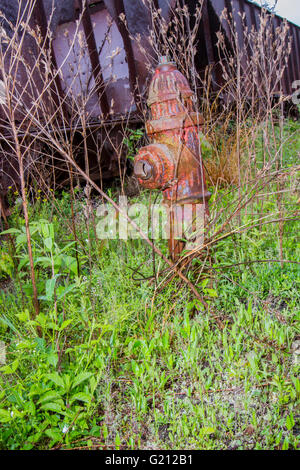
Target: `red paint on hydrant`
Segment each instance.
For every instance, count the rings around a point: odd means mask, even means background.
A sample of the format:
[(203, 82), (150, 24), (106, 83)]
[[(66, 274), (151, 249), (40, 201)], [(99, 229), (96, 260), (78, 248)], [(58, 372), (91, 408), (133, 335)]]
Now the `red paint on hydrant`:
[(184, 247), (184, 243), (176, 239), (176, 224), (180, 223), (177, 219), (181, 217), (181, 207), (187, 204), (194, 205), (204, 204), (204, 214), (208, 215), (208, 200), (211, 194), (207, 191), (201, 156), (201, 146), (199, 135), (203, 121), (202, 117), (195, 111), (193, 101), (194, 95), (184, 75), (177, 70), (175, 64), (168, 62), (166, 58), (162, 57), (150, 84), (148, 102), (151, 112), (151, 119), (146, 124), (146, 130), (151, 143), (145, 147), (141, 148), (135, 159), (134, 172), (140, 184), (144, 187), (150, 189), (162, 189), (164, 202), (171, 210), (169, 223), (170, 227), (169, 249), (172, 258), (176, 259)]

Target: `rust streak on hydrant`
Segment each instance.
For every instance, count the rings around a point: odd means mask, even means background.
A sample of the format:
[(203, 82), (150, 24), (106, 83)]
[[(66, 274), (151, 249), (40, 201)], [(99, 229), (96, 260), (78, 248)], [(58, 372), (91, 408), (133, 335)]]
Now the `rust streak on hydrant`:
[(201, 205), (204, 209), (204, 214), (208, 215), (208, 200), (211, 194), (207, 191), (201, 158), (199, 131), (203, 122), (202, 118), (195, 112), (193, 104), (193, 93), (186, 78), (178, 71), (174, 63), (168, 61), (166, 57), (161, 57), (160, 62), (156, 69), (150, 85), (148, 102), (151, 112), (151, 120), (146, 123), (146, 130), (151, 143), (145, 147), (141, 148), (135, 159), (134, 172), (140, 184), (149, 189), (161, 189), (163, 193), (164, 204), (169, 207), (169, 249), (171, 257), (174, 261), (184, 248), (184, 242), (179, 239), (182, 234), (178, 227), (182, 227), (183, 219), (186, 208), (195, 215), (195, 207)]

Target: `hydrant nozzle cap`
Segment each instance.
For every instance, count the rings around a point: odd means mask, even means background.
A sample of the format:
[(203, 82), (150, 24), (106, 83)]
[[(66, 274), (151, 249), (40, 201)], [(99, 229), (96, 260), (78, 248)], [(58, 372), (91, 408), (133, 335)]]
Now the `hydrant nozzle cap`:
[[(178, 103), (182, 98), (185, 99), (193, 95), (193, 93), (185, 76), (176, 68), (176, 64), (174, 62), (170, 62), (168, 56), (160, 56), (160, 62), (157, 66), (149, 87), (149, 93), (147, 102), (148, 106), (152, 107), (152, 105), (159, 105), (164, 102), (174, 100)], [(153, 115), (153, 111), (151, 107), (152, 117)]]
[(140, 160), (136, 162), (134, 166), (134, 175), (139, 178), (143, 180), (147, 180), (147, 179), (151, 178), (152, 174), (152, 166), (145, 160)]

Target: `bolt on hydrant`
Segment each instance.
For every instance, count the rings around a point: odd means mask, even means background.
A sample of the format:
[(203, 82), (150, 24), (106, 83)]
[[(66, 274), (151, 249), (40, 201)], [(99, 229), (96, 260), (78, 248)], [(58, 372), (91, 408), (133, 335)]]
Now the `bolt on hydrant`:
[(163, 193), (163, 203), (168, 209), (168, 240), (171, 259), (176, 260), (184, 248), (188, 233), (199, 233), (199, 222), (203, 236), (204, 220), (208, 214), (208, 200), (211, 194), (207, 191), (201, 157), (201, 143), (199, 137), (199, 131), (203, 122), (201, 116), (194, 110), (193, 101), (193, 93), (189, 86), (187, 79), (177, 70), (176, 66), (165, 57), (161, 57), (150, 84), (148, 102), (151, 112), (151, 120), (146, 123), (146, 131), (151, 143), (140, 149), (135, 158), (134, 167), (134, 173), (142, 187), (150, 189), (160, 189)]

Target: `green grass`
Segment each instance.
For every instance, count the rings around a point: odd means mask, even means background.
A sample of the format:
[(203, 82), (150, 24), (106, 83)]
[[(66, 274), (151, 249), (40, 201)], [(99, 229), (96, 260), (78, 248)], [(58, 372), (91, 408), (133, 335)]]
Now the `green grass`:
[[(300, 388), (296, 350), (299, 337), (299, 265), (257, 264), (224, 270), (217, 269), (222, 264), (240, 262), (246, 256), (260, 260), (278, 250), (276, 236), (272, 226), (265, 226), (263, 230), (241, 235), (237, 244), (228, 240), (219, 243), (214, 252), (214, 266), (218, 272), (211, 290), (207, 290), (206, 281), (197, 283), (198, 290), (211, 295), (210, 303), (226, 327), (222, 331), (214, 321), (193, 299), (185, 287), (179, 288), (175, 280), (157, 294), (152, 283), (132, 280), (133, 271), (138, 267), (145, 277), (152, 274), (151, 254), (148, 247), (140, 241), (123, 242), (111, 241), (103, 248), (100, 257), (94, 246), (92, 271), (85, 255), (80, 251), (82, 275), (78, 276), (62, 262), (56, 269), (60, 272), (55, 295), (46, 295), (47, 283), (51, 278), (47, 264), (39, 267), (39, 293), (42, 298), (40, 316), (34, 321), (29, 319), (31, 288), (24, 266), (20, 269), (19, 275), (24, 292), (22, 297), (17, 279), (1, 293), (1, 339), (7, 344), (7, 364), (1, 368), (0, 446), (5, 449), (51, 448), (61, 444), (69, 448), (79, 446), (118, 448), (193, 449), (251, 448), (260, 449), (297, 447), (299, 440), (297, 433), (298, 408)], [(37, 231), (33, 234), (35, 259), (49, 256), (40, 222), (36, 222)], [(289, 223), (290, 236), (285, 239), (285, 258), (295, 259), (296, 223)], [(60, 218), (55, 218), (54, 250), (60, 253), (64, 246), (60, 241), (65, 230)], [(22, 261), (26, 250), (24, 243), (19, 239), (17, 253)], [(70, 245), (68, 252), (70, 267), (74, 264), (74, 246)], [(44, 336), (38, 339), (35, 329), (38, 323)], [(2, 246), (2, 252), (7, 252), (7, 241)], [(68, 210), (66, 195), (62, 205)], [(82, 240), (87, 236), (82, 225)]]
[[(0, 365), (0, 449), (96, 448), (121, 449), (291, 449), (299, 447), (300, 392), (299, 369), (300, 338), (299, 327), (299, 264), (266, 262), (228, 266), (253, 260), (279, 259), (277, 224), (264, 225), (220, 241), (211, 250), (211, 271), (199, 277), (200, 259), (195, 259), (187, 275), (207, 301), (215, 316), (209, 315), (177, 277), (159, 290), (147, 279), (153, 272), (151, 249), (142, 240), (119, 241), (115, 239), (96, 245), (92, 228), (88, 234), (84, 212), (85, 200), (78, 193), (76, 207), (76, 227), (80, 243), (77, 249), (67, 223), (71, 218), (70, 195), (66, 192), (55, 199), (60, 212), (53, 212), (51, 202), (39, 199), (30, 206), (31, 233), (41, 310), (37, 318), (33, 318), (32, 295), (23, 220), (17, 205), (9, 220), (15, 245), (14, 251), (6, 238), (2, 237), (0, 256), (1, 293), (0, 298), (0, 340), (6, 344), (6, 364)], [(298, 243), (299, 221), (292, 220), (284, 224), (283, 253), (286, 260), (300, 260)], [(263, 210), (266, 215), (276, 209), (276, 198), (271, 195), (266, 198)], [(227, 207), (233, 196), (220, 189), (220, 205)], [(296, 205), (296, 194), (292, 193), (285, 198), (287, 207)], [(254, 202), (253, 212), (261, 212), (260, 202)], [(159, 247), (167, 254), (166, 242), (160, 240)], [(242, 214), (242, 223), (248, 223), (251, 215)], [(132, 201), (147, 201), (146, 193)], [(80, 264), (80, 276), (77, 272), (77, 257)], [(43, 336), (36, 335), (38, 326)]]

